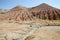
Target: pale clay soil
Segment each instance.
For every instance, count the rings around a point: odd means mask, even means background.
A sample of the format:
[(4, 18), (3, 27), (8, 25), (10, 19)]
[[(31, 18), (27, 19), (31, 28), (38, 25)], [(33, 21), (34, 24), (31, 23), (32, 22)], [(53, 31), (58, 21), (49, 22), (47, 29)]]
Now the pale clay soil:
[(30, 24), (23, 24), (13, 23), (9, 22), (11, 23), (7, 22), (0, 22), (0, 40), (60, 40), (60, 26), (41, 26), (36, 24), (30, 25), (32, 24), (28, 25)]

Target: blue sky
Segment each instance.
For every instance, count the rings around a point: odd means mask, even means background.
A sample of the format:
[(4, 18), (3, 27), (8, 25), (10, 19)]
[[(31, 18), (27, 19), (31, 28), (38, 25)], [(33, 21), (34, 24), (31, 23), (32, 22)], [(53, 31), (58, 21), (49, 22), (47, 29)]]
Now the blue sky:
[(33, 7), (41, 4), (42, 3), (46, 3), (52, 6), (60, 9), (60, 0), (0, 0), (0, 8), (6, 9), (10, 9), (18, 5), (20, 5), (30, 8), (28, 7)]

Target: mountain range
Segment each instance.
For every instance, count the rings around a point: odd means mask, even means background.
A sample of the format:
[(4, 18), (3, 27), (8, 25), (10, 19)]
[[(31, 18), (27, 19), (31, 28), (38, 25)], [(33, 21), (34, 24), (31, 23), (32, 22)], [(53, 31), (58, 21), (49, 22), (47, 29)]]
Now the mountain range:
[(37, 19), (48, 20), (60, 20), (60, 9), (53, 7), (45, 3), (43, 3), (35, 7), (29, 8), (24, 7), (20, 6), (17, 6), (13, 8), (8, 11), (7, 11), (2, 14), (0, 14), (0, 20), (14, 20), (18, 21), (23, 20), (21, 21), (28, 20), (33, 20)]

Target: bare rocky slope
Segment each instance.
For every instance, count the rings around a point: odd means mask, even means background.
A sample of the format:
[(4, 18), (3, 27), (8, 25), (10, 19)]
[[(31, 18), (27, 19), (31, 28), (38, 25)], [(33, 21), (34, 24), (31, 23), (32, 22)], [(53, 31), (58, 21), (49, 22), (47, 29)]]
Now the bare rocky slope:
[(60, 20), (60, 9), (58, 9), (48, 5), (48, 4), (43, 3), (38, 6), (30, 8), (26, 8), (21, 6), (17, 6), (8, 11), (3, 13), (4, 14), (0, 14), (0, 20), (11, 20), (20, 21), (23, 20), (21, 21), (27, 20), (31, 20), (35, 19), (33, 20), (38, 19), (42, 19), (46, 20), (44, 19), (53, 20)]
[(32, 14), (27, 10), (27, 8), (21, 6), (17, 6), (8, 11), (3, 14), (0, 14), (0, 19), (2, 20), (6, 20), (4, 19), (9, 20), (14, 20), (18, 21), (23, 20), (21, 21), (26, 20), (30, 20), (34, 19)]
[(47, 4), (43, 3), (35, 7), (30, 8), (29, 10), (33, 15), (34, 16), (40, 19), (44, 19), (53, 20), (60, 20), (60, 9), (55, 8)]

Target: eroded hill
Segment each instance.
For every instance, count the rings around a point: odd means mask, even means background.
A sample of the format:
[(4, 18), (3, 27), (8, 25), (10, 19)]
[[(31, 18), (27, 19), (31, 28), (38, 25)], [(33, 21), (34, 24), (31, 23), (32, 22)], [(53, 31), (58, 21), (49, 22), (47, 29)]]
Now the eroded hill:
[(55, 8), (47, 4), (43, 3), (35, 7), (33, 7), (30, 9), (29, 10), (33, 15), (34, 16), (40, 19), (46, 20), (44, 19), (53, 20), (60, 20), (60, 9)]

